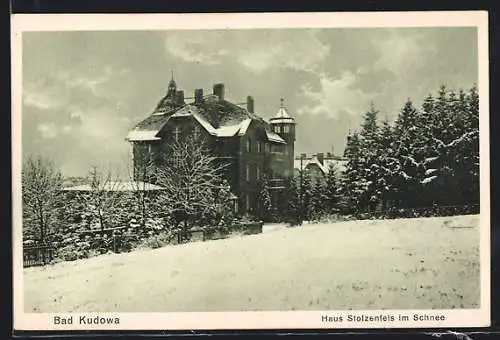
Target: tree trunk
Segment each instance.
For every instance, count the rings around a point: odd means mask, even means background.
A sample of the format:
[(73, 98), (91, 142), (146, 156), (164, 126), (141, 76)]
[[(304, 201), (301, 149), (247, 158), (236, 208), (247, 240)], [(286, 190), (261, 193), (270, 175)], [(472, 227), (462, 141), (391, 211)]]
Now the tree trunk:
[(40, 222), (39, 220), (40, 228), (40, 242), (43, 244), (45, 241), (45, 223), (43, 215), (43, 211), (41, 209), (40, 214)]
[(145, 203), (144, 200), (142, 200), (141, 205), (141, 228), (145, 228), (146, 211)]
[(99, 220), (99, 222), (101, 231), (105, 230), (104, 229), (104, 225), (103, 218), (100, 210), (98, 214)]

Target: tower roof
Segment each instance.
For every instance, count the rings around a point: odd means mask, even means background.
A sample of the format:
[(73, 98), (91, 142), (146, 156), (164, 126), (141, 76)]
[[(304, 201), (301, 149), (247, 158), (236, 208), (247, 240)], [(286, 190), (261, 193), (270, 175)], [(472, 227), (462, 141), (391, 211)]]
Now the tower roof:
[(174, 79), (174, 73), (175, 72), (171, 71), (171, 80), (169, 82), (168, 87), (171, 88), (175, 88), (177, 87), (176, 83)]
[(295, 124), (295, 120), (288, 114), (288, 110), (287, 109), (284, 105), (284, 100), (282, 97), (280, 100), (280, 106), (277, 112), (274, 117), (270, 119), (271, 124), (272, 123), (288, 123)]

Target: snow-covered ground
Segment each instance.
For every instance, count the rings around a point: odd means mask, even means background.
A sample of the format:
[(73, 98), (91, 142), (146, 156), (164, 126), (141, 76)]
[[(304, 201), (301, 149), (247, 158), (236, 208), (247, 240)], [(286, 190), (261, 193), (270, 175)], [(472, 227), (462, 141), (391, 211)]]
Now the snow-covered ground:
[(80, 261), (61, 263), (43, 268), (26, 268), (24, 277), (25, 312), (146, 312), (201, 311), (362, 309), (392, 309), (473, 308), (479, 305), (479, 235), (478, 216), (457, 216), (453, 217), (411, 219), (350, 221), (331, 224), (313, 224), (295, 228), (269, 227), (261, 234), (140, 251), (125, 254), (107, 255)]

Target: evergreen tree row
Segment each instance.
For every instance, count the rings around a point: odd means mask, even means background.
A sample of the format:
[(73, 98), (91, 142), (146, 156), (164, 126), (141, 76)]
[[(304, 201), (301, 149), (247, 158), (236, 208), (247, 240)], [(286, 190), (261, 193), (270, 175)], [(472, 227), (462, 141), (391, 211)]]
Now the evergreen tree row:
[(479, 201), (479, 100), (477, 89), (475, 85), (467, 91), (453, 91), (442, 85), (436, 95), (428, 95), (419, 109), (408, 98), (395, 119), (392, 123), (387, 118), (380, 120), (380, 113), (372, 103), (369, 109), (364, 114), (360, 128), (348, 137), (345, 153), (346, 161), (346, 168), (338, 177), (335, 168), (328, 172), (324, 181), (311, 181), (308, 172), (301, 173), (299, 178), (290, 179), (287, 186), (287, 216), (298, 221), (316, 219), (326, 214), (339, 213), (348, 215), (388, 211), (407, 211), (413, 209), (437, 209), (445, 207), (462, 207), (468, 212), (477, 212)]

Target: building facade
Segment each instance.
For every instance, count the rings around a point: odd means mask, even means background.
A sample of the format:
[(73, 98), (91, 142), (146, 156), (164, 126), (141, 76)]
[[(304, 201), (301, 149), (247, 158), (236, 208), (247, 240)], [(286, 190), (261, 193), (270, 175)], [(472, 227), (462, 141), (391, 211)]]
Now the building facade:
[(254, 99), (248, 95), (245, 103), (235, 104), (225, 99), (225, 84), (214, 84), (212, 93), (204, 94), (203, 89), (196, 89), (192, 98), (185, 98), (183, 90), (179, 90), (173, 77), (169, 83), (166, 95), (160, 100), (152, 114), (137, 124), (130, 130), (126, 139), (132, 144), (133, 160), (136, 180), (144, 180), (138, 176), (145, 160), (154, 158), (157, 153), (168, 152), (169, 145), (186, 136), (195, 136), (203, 138), (209, 151), (218, 159), (229, 165), (223, 175), (231, 187), (231, 191), (237, 198), (237, 212), (242, 213), (252, 213), (258, 209), (258, 195), (264, 178), (268, 179), (268, 185), (274, 208), (279, 209), (283, 206), (284, 179), (293, 175), (295, 132), (295, 121), (288, 113), (282, 100), (276, 115), (268, 122), (254, 112)]
[(301, 171), (306, 172), (310, 175), (312, 181), (321, 180), (325, 179), (326, 175), (333, 169), (338, 177), (344, 172), (347, 160), (343, 157), (337, 156), (330, 152), (325, 153), (319, 153), (308, 156), (307, 154), (301, 154), (294, 159), (294, 175), (299, 178)]

